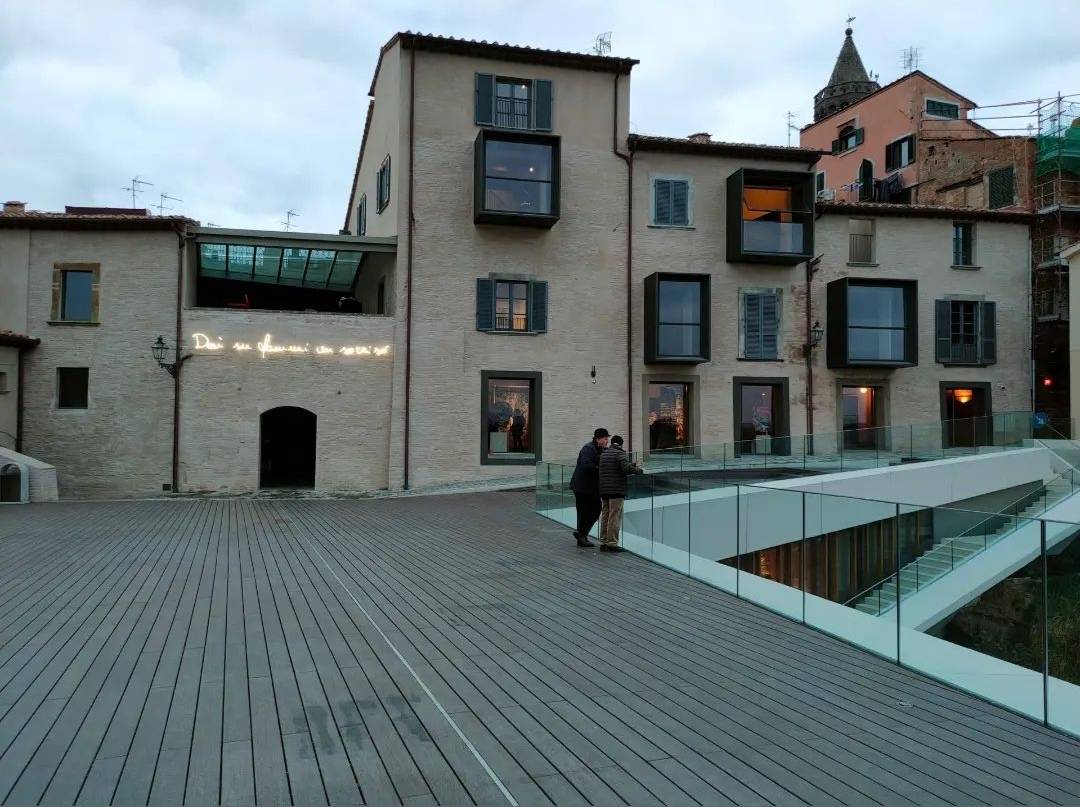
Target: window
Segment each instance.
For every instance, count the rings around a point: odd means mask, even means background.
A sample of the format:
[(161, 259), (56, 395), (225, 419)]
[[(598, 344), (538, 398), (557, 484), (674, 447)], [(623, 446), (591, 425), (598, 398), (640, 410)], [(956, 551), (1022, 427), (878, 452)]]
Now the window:
[(358, 207), (357, 230), (357, 235), (362, 236), (366, 235), (366, 212), (367, 206), (366, 193), (361, 195)]
[(551, 227), (559, 218), (559, 138), (548, 136), (484, 130), (478, 135), (475, 146), (475, 179), (474, 220), (479, 223), (511, 223)]
[(910, 135), (886, 145), (886, 156), (885, 169), (887, 173), (898, 170), (912, 163), (915, 155), (915, 135)]
[(88, 405), (88, 368), (83, 367), (79, 368), (57, 368), (57, 408), (74, 409), (86, 409)]
[(917, 364), (917, 285), (914, 280), (888, 281), (844, 278), (827, 284), (827, 363), (829, 367), (890, 366), (904, 366)]
[(974, 250), (975, 226), (973, 222), (953, 222), (953, 257), (952, 262), (954, 266), (974, 266)]
[(1010, 165), (990, 171), (988, 175), (989, 194), (989, 208), (994, 209), (1011, 206), (1015, 203), (1015, 173), (1014, 166)]
[(735, 450), (739, 455), (752, 454), (790, 454), (790, 444), (788, 424), (788, 380), (783, 378), (733, 377)]
[(866, 386), (842, 386), (840, 398), (843, 436), (843, 448), (848, 449), (876, 449), (884, 446), (882, 392), (882, 387)]
[(379, 315), (386, 315), (386, 284), (385, 276), (379, 280), (377, 291), (377, 308), (376, 313)]
[(709, 275), (655, 273), (645, 279), (645, 362), (701, 363), (709, 360)]
[(740, 317), (741, 321), (739, 358), (758, 360), (775, 360), (779, 358), (780, 300), (780, 289), (743, 289), (741, 293)]
[(61, 293), (58, 320), (70, 322), (96, 322), (95, 301), (95, 281), (96, 269), (60, 269)]
[(931, 99), (926, 99), (925, 105), (925, 109), (927, 116), (940, 118), (959, 119), (959, 104)]
[(552, 130), (552, 108), (553, 86), (550, 80), (534, 80), (484, 74), (475, 74), (475, 122), (481, 126), (494, 126), (507, 129), (548, 131)]
[(815, 191), (818, 196), (826, 189), (826, 173), (823, 171), (818, 171), (815, 176)]
[(671, 178), (653, 178), (653, 217), (652, 224), (658, 226), (689, 226), (691, 222), (691, 188), (689, 179)]
[(382, 213), (390, 201), (390, 191), (391, 187), (390, 182), (391, 160), (390, 155), (387, 155), (382, 164), (378, 172), (377, 179), (377, 213)]
[(749, 169), (741, 169), (728, 177), (727, 260), (731, 262), (756, 262), (786, 264), (798, 263), (812, 256), (813, 242), (813, 201), (814, 175), (809, 172), (791, 172)]
[(864, 139), (864, 129), (848, 125), (842, 128), (837, 139), (832, 142), (832, 153), (835, 155), (853, 149), (862, 143)]
[(857, 182), (859, 190), (859, 201), (873, 201), (875, 197), (875, 184), (873, 163), (869, 160), (865, 159), (861, 161)]
[(945, 364), (961, 364), (983, 366), (996, 363), (996, 303), (974, 300), (936, 300), (935, 305), (935, 361)]
[(8, 377), (8, 373), (5, 371), (0, 371), (0, 394), (9, 392)]
[(541, 456), (541, 372), (512, 372), (508, 373), (483, 371), (481, 375), (482, 396), (481, 409), (482, 433), (481, 464), (516, 464), (533, 465)]
[(849, 263), (868, 264), (874, 263), (874, 221), (870, 219), (852, 218), (849, 222)]
[(547, 282), (490, 277), (477, 279), (477, 305), (476, 314), (477, 330), (488, 332), (499, 331), (538, 333), (546, 332), (548, 303)]
[(691, 446), (691, 432), (690, 409), (691, 384), (678, 382), (648, 383), (648, 411), (649, 445), (651, 451), (657, 451), (687, 449)]

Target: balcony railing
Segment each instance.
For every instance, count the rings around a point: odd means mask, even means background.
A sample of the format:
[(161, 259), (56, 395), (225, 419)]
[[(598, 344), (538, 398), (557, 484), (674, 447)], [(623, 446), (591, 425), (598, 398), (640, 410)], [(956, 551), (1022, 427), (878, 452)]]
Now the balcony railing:
[(495, 108), (495, 123), (497, 127), (519, 129), (530, 129), (530, 103), (528, 99), (520, 99), (497, 97)]
[(855, 234), (853, 233), (849, 235), (850, 242), (849, 261), (855, 263), (873, 263), (873, 236), (869, 234)]
[(743, 249), (748, 252), (800, 254), (803, 248), (804, 224), (797, 222), (755, 221), (743, 221)]

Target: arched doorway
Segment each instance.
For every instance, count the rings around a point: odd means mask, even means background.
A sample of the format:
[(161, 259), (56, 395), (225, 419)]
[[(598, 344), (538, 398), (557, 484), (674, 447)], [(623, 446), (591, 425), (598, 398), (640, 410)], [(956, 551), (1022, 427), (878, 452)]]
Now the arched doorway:
[(874, 197), (874, 171), (872, 161), (864, 159), (861, 163), (859, 171), (859, 180), (860, 186), (859, 197), (859, 201), (873, 201)]
[(260, 488), (310, 488), (315, 485), (317, 416), (304, 408), (286, 406), (268, 410), (260, 415)]

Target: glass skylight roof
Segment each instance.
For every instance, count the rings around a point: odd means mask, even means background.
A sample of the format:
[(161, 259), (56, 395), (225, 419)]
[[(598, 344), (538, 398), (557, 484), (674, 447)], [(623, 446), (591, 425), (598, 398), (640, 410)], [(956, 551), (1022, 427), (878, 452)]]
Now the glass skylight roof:
[(198, 246), (199, 275), (204, 277), (347, 292), (351, 292), (363, 256), (363, 252), (326, 249), (202, 243)]

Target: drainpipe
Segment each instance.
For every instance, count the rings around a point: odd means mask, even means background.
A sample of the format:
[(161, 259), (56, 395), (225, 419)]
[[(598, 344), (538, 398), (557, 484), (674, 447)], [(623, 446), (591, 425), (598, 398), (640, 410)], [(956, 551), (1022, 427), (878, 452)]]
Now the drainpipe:
[(628, 170), (627, 179), (628, 205), (626, 234), (627, 242), (626, 273), (626, 325), (627, 399), (628, 413), (626, 447), (627, 452), (633, 452), (633, 371), (632, 348), (633, 344), (632, 267), (633, 186), (633, 150), (626, 155), (619, 150), (618, 129), (619, 104), (618, 97), (620, 73), (616, 73), (614, 77), (613, 99), (613, 152), (626, 163)]
[(182, 306), (184, 262), (186, 231), (181, 224), (176, 231), (178, 240), (177, 253), (177, 281), (175, 327), (175, 371), (173, 375), (173, 418), (171, 472), (171, 492), (178, 493), (179, 463), (180, 416), (180, 377), (183, 363), (181, 357), (182, 323)]
[(24, 412), (23, 414), (24, 400), (24, 358), (25, 348), (19, 347), (17, 354), (17, 379), (16, 422), (15, 451), (22, 454)]
[[(806, 306), (804, 344), (804, 352), (806, 367), (806, 446), (812, 449), (812, 436), (814, 432), (814, 420), (813, 416), (814, 404), (813, 370), (811, 341), (812, 337), (812, 281), (813, 275), (821, 261), (823, 255), (819, 255), (807, 261), (805, 274)], [(823, 213), (815, 213), (815, 224), (822, 217)], [(809, 168), (813, 168), (813, 162)]]
[(406, 275), (406, 311), (405, 328), (406, 332), (405, 369), (404, 433), (403, 440), (403, 489), (409, 490), (410, 425), (411, 341), (414, 217), (413, 197), (414, 159), (414, 117), (415, 95), (415, 48), (410, 48), (410, 85), (408, 146), (409, 152), (408, 167), (407, 252)]

